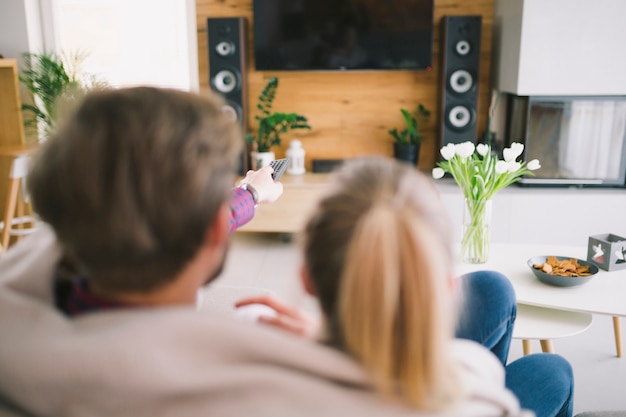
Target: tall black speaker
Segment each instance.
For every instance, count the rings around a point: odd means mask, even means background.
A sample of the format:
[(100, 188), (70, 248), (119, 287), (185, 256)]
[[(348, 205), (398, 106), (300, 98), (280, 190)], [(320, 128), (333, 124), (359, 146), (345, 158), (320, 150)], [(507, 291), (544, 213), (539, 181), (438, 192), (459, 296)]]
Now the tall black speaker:
[(481, 30), (482, 17), (478, 16), (444, 16), (441, 23), (442, 33), (441, 53), (442, 60), (441, 139), (442, 146), (452, 143), (461, 143), (467, 141), (475, 141), (477, 137), (477, 107)]
[[(225, 97), (227, 104), (225, 110), (232, 116), (233, 120), (238, 120), (242, 127), (242, 131), (246, 132), (247, 127), (246, 98), (246, 78), (245, 43), (246, 39), (245, 26), (246, 21), (242, 16), (232, 18), (207, 18), (208, 54), (208, 64), (209, 82), (212, 89)], [(243, 152), (239, 171), (241, 175), (247, 171), (247, 152)]]

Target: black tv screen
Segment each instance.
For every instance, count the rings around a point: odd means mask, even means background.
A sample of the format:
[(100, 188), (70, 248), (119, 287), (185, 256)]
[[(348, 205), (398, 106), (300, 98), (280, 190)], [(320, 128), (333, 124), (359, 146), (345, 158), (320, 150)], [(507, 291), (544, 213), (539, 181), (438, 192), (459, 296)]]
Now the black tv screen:
[(429, 70), (432, 64), (434, 0), (253, 0), (255, 66), (257, 70), (390, 70), (398, 69)]

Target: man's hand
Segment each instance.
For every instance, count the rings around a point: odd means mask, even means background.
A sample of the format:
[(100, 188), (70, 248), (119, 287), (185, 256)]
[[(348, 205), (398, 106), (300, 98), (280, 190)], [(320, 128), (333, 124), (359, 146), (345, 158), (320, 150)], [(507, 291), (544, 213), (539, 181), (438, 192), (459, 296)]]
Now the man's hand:
[(320, 329), (320, 322), (316, 319), (297, 308), (286, 304), (276, 299), (269, 296), (260, 296), (256, 297), (252, 297), (241, 300), (235, 304), (236, 308), (248, 305), (257, 304), (264, 305), (273, 309), (278, 313), (274, 316), (266, 315), (259, 316), (258, 321), (301, 336), (313, 339), (319, 335)]
[(260, 204), (271, 203), (277, 200), (283, 193), (283, 185), (279, 182), (274, 182), (271, 175), (273, 172), (273, 168), (267, 166), (255, 171), (251, 170), (247, 172), (246, 177), (242, 180), (240, 184), (246, 183), (252, 186), (258, 194), (258, 199), (257, 203)]

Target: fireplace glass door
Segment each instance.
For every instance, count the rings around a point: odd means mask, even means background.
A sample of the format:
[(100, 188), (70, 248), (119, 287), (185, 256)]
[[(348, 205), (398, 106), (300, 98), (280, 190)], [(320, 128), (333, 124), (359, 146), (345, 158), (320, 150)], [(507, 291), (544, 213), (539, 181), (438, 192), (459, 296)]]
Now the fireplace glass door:
[(542, 167), (535, 175), (524, 178), (521, 182), (526, 184), (549, 185), (614, 186), (624, 186), (626, 175), (626, 97), (528, 97), (512, 96), (509, 107), (508, 142), (518, 141), (525, 144), (525, 160), (539, 159)]

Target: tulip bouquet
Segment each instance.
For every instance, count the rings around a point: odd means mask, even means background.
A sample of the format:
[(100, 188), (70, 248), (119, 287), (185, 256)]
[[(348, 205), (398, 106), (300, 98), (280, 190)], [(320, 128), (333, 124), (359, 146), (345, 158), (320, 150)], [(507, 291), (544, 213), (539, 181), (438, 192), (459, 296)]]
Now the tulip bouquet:
[(443, 147), (440, 152), (443, 158), (432, 171), (433, 178), (438, 179), (443, 177), (445, 173), (450, 173), (462, 191), (465, 199), (464, 229), (461, 248), (464, 260), (473, 263), (481, 263), (487, 260), (489, 245), (489, 227), (491, 203), (491, 199), (496, 192), (520, 179), (524, 175), (534, 175), (532, 171), (539, 169), (541, 165), (536, 158), (527, 163), (517, 161), (518, 157), (523, 153), (524, 145), (520, 143), (512, 143), (510, 147), (503, 150), (503, 160), (492, 154), (491, 149), (488, 145), (484, 144), (475, 145), (470, 141), (459, 144), (449, 144)]

